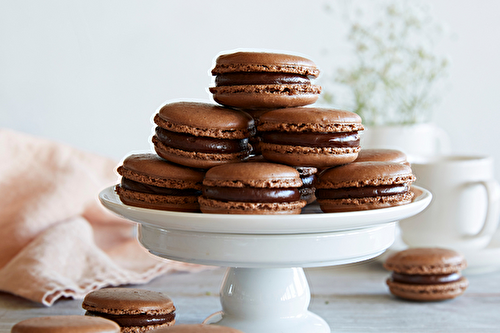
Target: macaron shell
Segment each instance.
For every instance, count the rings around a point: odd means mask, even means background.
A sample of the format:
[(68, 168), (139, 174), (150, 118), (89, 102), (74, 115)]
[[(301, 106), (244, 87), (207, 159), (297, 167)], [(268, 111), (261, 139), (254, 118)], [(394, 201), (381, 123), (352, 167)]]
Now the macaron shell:
[(298, 146), (282, 145), (261, 142), (260, 145), (261, 152), (265, 159), (279, 163), (281, 163), (293, 166), (306, 166), (320, 168), (328, 168), (353, 162), (357, 157), (358, 152), (360, 149), (359, 147), (351, 148), (319, 148)]
[(403, 163), (408, 164), (406, 154), (401, 151), (393, 149), (362, 149), (359, 153), (357, 158), (354, 162), (373, 162), (375, 161), (384, 162)]
[(85, 310), (113, 314), (163, 314), (170, 313), (176, 309), (173, 302), (169, 296), (161, 292), (147, 290), (143, 289), (127, 288), (105, 288), (88, 293), (83, 301), (82, 306)]
[(317, 174), (318, 170), (317, 168), (313, 167), (302, 166), (298, 166), (294, 168), (299, 172), (299, 174), (301, 177), (314, 175)]
[(415, 179), (410, 167), (404, 164), (387, 162), (358, 162), (340, 166), (326, 170), (321, 173), (316, 188), (336, 189), (346, 187), (376, 186), (381, 185), (412, 183)]
[(263, 188), (266, 187), (278, 188), (289, 187), (299, 187), (303, 185), (299, 173), (295, 168), (285, 165), (266, 162), (244, 162), (218, 166), (207, 171), (203, 184), (207, 186), (211, 186), (246, 187), (246, 186)]
[(454, 298), (463, 294), (469, 285), (467, 278), (463, 277), (458, 281), (449, 283), (430, 285), (406, 284), (392, 281), (389, 277), (386, 282), (389, 287), (389, 289), (392, 294), (401, 298), (418, 301), (440, 301)]
[(417, 274), (421, 275), (430, 274), (449, 274), (454, 273), (466, 268), (467, 264), (463, 255), (451, 249), (437, 248), (411, 248), (409, 249), (397, 252), (389, 256), (384, 263), (384, 267), (388, 270), (404, 274)]
[(193, 324), (181, 324), (166, 328), (158, 329), (153, 332), (158, 333), (244, 333), (239, 330), (229, 327), (217, 325)]
[(183, 196), (159, 195), (139, 192), (127, 190), (118, 185), (115, 189), (121, 201), (126, 205), (142, 208), (184, 212), (199, 212), (200, 210), (197, 196)]
[(235, 53), (223, 54), (217, 57), (215, 66), (212, 71), (213, 75), (232, 72), (271, 72), (292, 73), (312, 77), (318, 77), (319, 71), (314, 62), (304, 57), (295, 55), (266, 52), (233, 52)]
[(408, 193), (386, 196), (369, 197), (361, 198), (335, 199), (316, 199), (321, 209), (324, 213), (347, 212), (354, 211), (369, 210), (385, 208), (407, 204), (411, 202), (414, 196), (413, 192), (408, 192)]
[(214, 100), (219, 104), (244, 110), (283, 108), (296, 107), (308, 105), (315, 103), (318, 99), (321, 92), (321, 87), (316, 85), (249, 85), (245, 86), (231, 86), (213, 87), (209, 89), (213, 96)]
[(58, 316), (37, 317), (24, 320), (14, 325), (11, 330), (11, 333), (120, 333), (120, 327), (114, 322), (103, 318), (73, 315), (62, 315)]
[(222, 107), (214, 104), (191, 102), (177, 102), (164, 105), (155, 116), (154, 120), (157, 125), (171, 131), (190, 134), (198, 136), (204, 136), (216, 138), (233, 139), (238, 139), (247, 138), (255, 134), (255, 128), (253, 118), (248, 114), (242, 111)]
[(258, 131), (275, 131), (298, 132), (349, 132), (360, 131), (364, 129), (361, 117), (355, 113), (342, 110), (325, 108), (305, 107), (300, 107), (296, 108), (292, 108), (276, 109), (263, 114), (259, 119)]
[(225, 202), (206, 198), (202, 196), (199, 198), (200, 208), (203, 213), (220, 214), (248, 214), (263, 215), (300, 214), (302, 208), (308, 203), (304, 200), (300, 200), (292, 202), (282, 203), (265, 203), (233, 202)]
[(171, 163), (155, 154), (150, 153), (148, 154), (133, 154), (126, 157), (121, 165), (118, 169), (119, 174), (128, 179), (147, 184), (162, 187), (181, 189), (191, 188), (192, 189), (201, 189), (201, 185), (204, 175), (204, 171), (194, 169), (180, 165)]
[(189, 167), (194, 168), (208, 169), (221, 164), (239, 162), (247, 159), (250, 154), (250, 145), (248, 150), (236, 153), (220, 154), (215, 154), (196, 152), (186, 151), (165, 146), (165, 145), (154, 136), (153, 139), (154, 148), (157, 154), (168, 161)]

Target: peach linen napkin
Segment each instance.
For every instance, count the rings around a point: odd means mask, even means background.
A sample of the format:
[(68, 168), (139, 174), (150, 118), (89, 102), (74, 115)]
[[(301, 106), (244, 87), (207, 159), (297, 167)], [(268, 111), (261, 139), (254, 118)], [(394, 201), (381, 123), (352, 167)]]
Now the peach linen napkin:
[(160, 259), (151, 255), (139, 244), (134, 234), (135, 224), (120, 218), (105, 210), (98, 201), (98, 194), (101, 189), (117, 183), (118, 177), (116, 173), (117, 162), (55, 142), (6, 129), (0, 129), (0, 290), (49, 306), (61, 297), (82, 298), (90, 291), (107, 286), (145, 283), (162, 274), (175, 271), (198, 271), (207, 267)]

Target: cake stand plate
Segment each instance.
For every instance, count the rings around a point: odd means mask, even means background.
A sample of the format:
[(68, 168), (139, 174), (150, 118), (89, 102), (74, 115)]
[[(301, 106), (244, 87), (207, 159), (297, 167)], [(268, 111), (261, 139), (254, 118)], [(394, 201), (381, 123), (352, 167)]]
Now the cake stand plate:
[(99, 198), (104, 206), (120, 216), (138, 222), (138, 238), (142, 245), (152, 253), (161, 257), (185, 262), (228, 267), (222, 285), (220, 295), (222, 310), (205, 319), (205, 323), (214, 323), (239, 329), (246, 333), (286, 332), (293, 333), (330, 333), (329, 325), (321, 318), (308, 310), (310, 299), (310, 291), (303, 268), (337, 265), (357, 262), (378, 256), (394, 243), (395, 227), (397, 221), (417, 214), (427, 207), (433, 197), (427, 190), (417, 187), (412, 188), (416, 194), (413, 201), (407, 205), (374, 210), (342, 213), (322, 213), (316, 205), (308, 206), (301, 215), (231, 215), (173, 212), (140, 208), (123, 205), (112, 186), (100, 192)]

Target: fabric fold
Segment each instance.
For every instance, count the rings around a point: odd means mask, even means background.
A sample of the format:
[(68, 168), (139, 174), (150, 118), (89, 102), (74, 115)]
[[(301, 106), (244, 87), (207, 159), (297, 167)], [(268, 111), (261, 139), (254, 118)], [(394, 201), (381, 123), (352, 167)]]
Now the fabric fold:
[(76, 149), (67, 145), (6, 129), (0, 130), (0, 201), (0, 290), (49, 306), (62, 297), (83, 298), (88, 292), (103, 287), (145, 283), (162, 274), (175, 271), (195, 272), (207, 268), (200, 265), (194, 265), (162, 259), (149, 254), (139, 243), (134, 234), (135, 224), (112, 214), (101, 206), (97, 198), (99, 191), (118, 182), (118, 177), (115, 171), (117, 163), (110, 159)]

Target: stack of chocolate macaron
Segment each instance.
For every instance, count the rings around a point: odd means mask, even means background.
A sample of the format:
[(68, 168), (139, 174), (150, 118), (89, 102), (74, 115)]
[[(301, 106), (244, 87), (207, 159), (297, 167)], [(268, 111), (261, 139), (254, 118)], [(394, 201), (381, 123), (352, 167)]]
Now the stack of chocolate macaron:
[(319, 69), (310, 59), (295, 55), (261, 52), (236, 52), (217, 56), (212, 72), (215, 83), (209, 89), (217, 103), (178, 101), (163, 105), (154, 116), (155, 130), (152, 139), (155, 153), (134, 154), (127, 157), (118, 170), (123, 179), (116, 189), (121, 201), (129, 205), (148, 208), (187, 212), (250, 214), (297, 214), (308, 204), (317, 201), (324, 212), (335, 212), (381, 208), (408, 203), (412, 200), (411, 184), (414, 178), (409, 164), (393, 158), (387, 150), (366, 155), (364, 162), (357, 162), (361, 149), (359, 132), (364, 129), (359, 115), (348, 111), (312, 106), (320, 96), (321, 87), (312, 82), (319, 74)]

